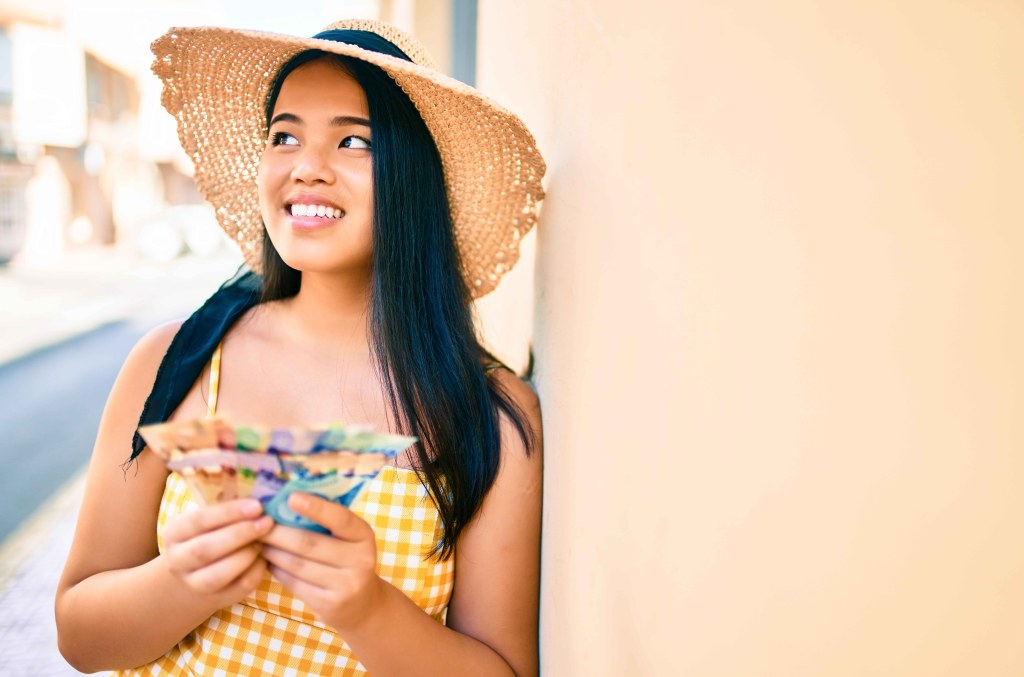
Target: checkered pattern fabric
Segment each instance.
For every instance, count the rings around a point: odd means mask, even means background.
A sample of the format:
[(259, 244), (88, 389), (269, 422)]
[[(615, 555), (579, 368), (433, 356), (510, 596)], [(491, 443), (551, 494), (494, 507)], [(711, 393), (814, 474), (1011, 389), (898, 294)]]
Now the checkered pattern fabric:
[[(366, 675), (366, 671), (342, 639), (320, 621), (280, 583), (268, 574), (250, 597), (213, 615), (162, 657), (145, 666), (113, 674), (134, 675)], [(414, 471), (386, 466), (375, 479), (367, 484), (351, 509), (369, 522), (376, 532), (379, 575), (403, 591), (424, 611), (442, 623), (454, 583), (454, 560), (440, 561), (425, 555), (440, 536), (441, 525), (436, 507)], [(197, 505), (182, 477), (174, 472), (168, 477), (158, 518), (158, 544), (163, 551), (163, 531), (169, 519)]]

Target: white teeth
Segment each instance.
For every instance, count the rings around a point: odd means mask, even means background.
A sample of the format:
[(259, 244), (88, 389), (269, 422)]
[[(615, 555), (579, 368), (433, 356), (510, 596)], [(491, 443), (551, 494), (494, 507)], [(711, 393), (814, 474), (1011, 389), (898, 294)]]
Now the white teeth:
[(308, 216), (327, 217), (336, 219), (341, 218), (343, 214), (342, 210), (322, 205), (303, 204), (297, 203), (290, 206), (290, 212), (292, 216)]

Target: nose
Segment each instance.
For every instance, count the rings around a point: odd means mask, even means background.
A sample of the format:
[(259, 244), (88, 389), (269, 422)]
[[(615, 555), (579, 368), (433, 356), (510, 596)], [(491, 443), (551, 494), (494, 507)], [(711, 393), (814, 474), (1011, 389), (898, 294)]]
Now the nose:
[(327, 158), (327, 151), (313, 146), (306, 146), (297, 154), (292, 171), (293, 180), (307, 184), (320, 183), (333, 184), (335, 177), (334, 172)]

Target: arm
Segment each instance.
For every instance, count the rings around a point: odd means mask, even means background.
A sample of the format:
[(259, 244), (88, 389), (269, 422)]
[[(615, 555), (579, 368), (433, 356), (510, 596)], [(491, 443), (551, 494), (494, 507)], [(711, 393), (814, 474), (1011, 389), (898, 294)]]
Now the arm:
[(503, 384), (526, 414), (537, 436), (537, 450), (528, 458), (514, 427), (506, 420), (502, 421), (502, 462), (498, 476), (475, 517), (466, 527), (458, 540), (456, 578), (445, 626), (435, 622), (398, 589), (376, 576), (373, 532), (367, 523), (339, 505), (309, 496), (293, 495), (288, 506), (331, 529), (333, 537), (277, 526), (265, 540), (264, 552), (273, 574), (341, 635), (370, 672), (381, 675), (536, 675), (538, 671), (538, 624), (542, 471), (539, 406), (531, 389), (512, 375), (500, 371), (495, 377), (507, 379)]
[[(146, 449), (126, 472), (123, 467), (142, 408), (163, 355), (178, 326), (170, 324), (148, 333), (130, 353), (114, 385), (101, 420), (74, 539), (56, 595), (55, 611), (60, 651), (72, 666), (84, 671), (137, 666), (161, 656), (214, 611), (246, 595), (258, 582), (263, 563), (252, 541), (270, 529), (265, 522), (260, 532), (251, 506), (239, 501), (184, 514), (167, 526), (165, 556), (157, 555), (156, 520), (167, 474), (162, 462)], [(202, 403), (185, 401), (178, 413), (202, 416)]]

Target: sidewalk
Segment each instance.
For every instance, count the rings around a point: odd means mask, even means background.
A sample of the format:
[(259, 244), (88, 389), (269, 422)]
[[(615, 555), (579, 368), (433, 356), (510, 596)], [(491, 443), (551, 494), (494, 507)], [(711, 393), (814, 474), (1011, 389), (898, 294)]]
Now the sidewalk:
[[(110, 248), (99, 248), (68, 255), (48, 266), (0, 268), (0, 316), (3, 326), (0, 341), (0, 366), (42, 348), (77, 336), (110, 322), (127, 319), (151, 326), (188, 314), (234, 272), (241, 260), (231, 253), (208, 259), (185, 257), (166, 264), (144, 261), (129, 253)], [(0, 673), (6, 677), (80, 674), (65, 663), (57, 650), (53, 613), (53, 594), (70, 545), (84, 484), (84, 469), (56, 493), (0, 545)]]

